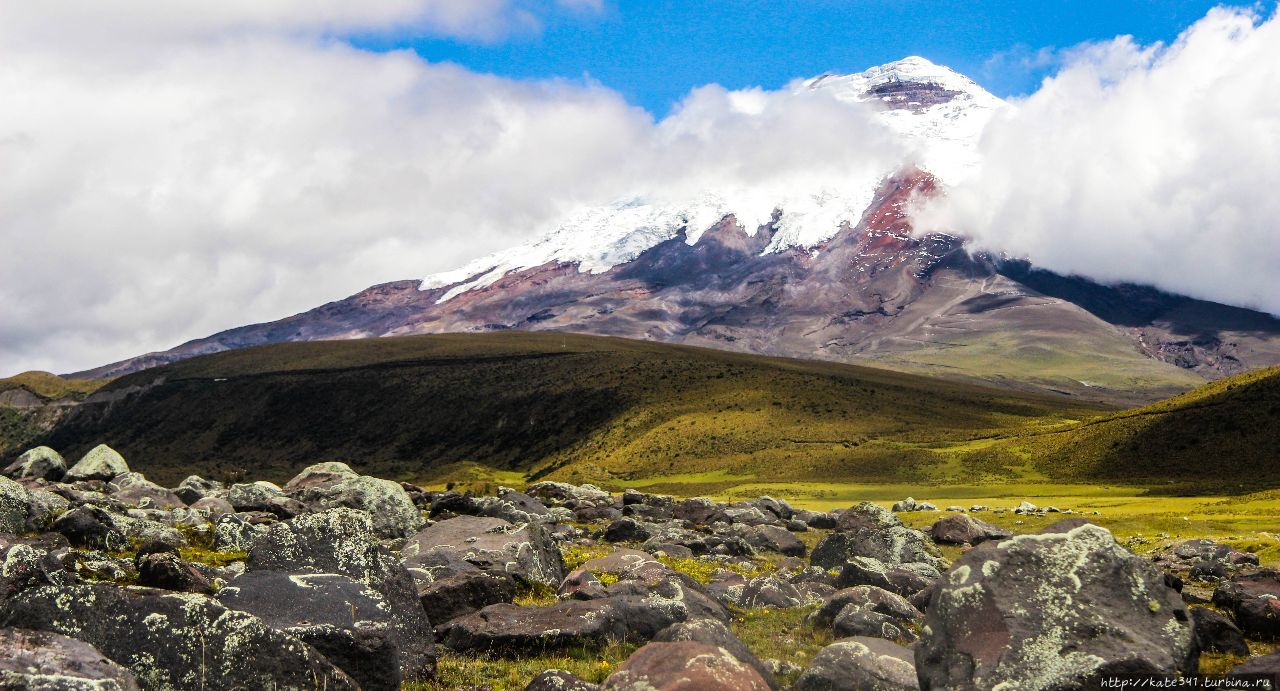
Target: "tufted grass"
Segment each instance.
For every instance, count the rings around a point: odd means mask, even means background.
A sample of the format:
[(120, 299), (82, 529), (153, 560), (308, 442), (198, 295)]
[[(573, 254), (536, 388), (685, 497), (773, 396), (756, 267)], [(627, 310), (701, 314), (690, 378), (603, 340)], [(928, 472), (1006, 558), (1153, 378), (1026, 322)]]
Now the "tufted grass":
[(687, 575), (699, 583), (704, 584), (710, 583), (718, 571), (726, 570), (741, 574), (749, 579), (773, 571), (764, 560), (758, 560), (749, 565), (694, 558), (679, 558), (663, 556), (658, 556), (658, 561), (676, 571)]
[(615, 670), (638, 646), (632, 644), (614, 643), (597, 650), (585, 648), (560, 653), (514, 659), (452, 653), (442, 648), (438, 663), (436, 680), (428, 682), (408, 682), (401, 687), (406, 691), (438, 691), (486, 687), (496, 691), (520, 691), (537, 675), (548, 669), (564, 669), (589, 682), (599, 683)]
[[(821, 649), (835, 640), (831, 630), (814, 627), (805, 622), (805, 618), (818, 607), (808, 606), (799, 608), (779, 609), (770, 608), (750, 609), (732, 608), (731, 630), (762, 660), (775, 659), (792, 663), (803, 669)], [(784, 688), (790, 688), (798, 677), (798, 673), (776, 675), (779, 685)]]

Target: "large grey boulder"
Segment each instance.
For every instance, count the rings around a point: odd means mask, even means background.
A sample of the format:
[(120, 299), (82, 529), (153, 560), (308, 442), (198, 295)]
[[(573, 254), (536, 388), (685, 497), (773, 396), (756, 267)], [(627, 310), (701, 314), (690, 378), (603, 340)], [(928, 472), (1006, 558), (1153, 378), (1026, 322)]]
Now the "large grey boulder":
[(922, 563), (939, 569), (944, 566), (930, 540), (923, 532), (906, 527), (895, 514), (871, 502), (863, 502), (842, 512), (837, 520), (837, 529), (822, 539), (814, 549), (810, 558), (811, 564), (826, 569), (838, 568), (855, 557), (868, 557), (890, 565), (910, 563)]
[(382, 537), (395, 538), (408, 537), (421, 528), (424, 522), (419, 509), (399, 483), (358, 474), (344, 463), (327, 462), (310, 466), (289, 481), (283, 489), (286, 495), (299, 501), (312, 511), (321, 511), (333, 508), (344, 507), (366, 511), (372, 516), (376, 532)]
[(717, 620), (704, 618), (678, 623), (660, 631), (652, 640), (657, 642), (692, 641), (715, 646), (727, 651), (739, 661), (755, 669), (771, 688), (778, 689), (777, 685), (769, 669), (725, 624)]
[(878, 638), (852, 637), (828, 645), (818, 653), (798, 679), (795, 687), (796, 691), (907, 691), (919, 689), (911, 649)]
[(430, 566), (436, 557), (453, 557), (462, 559), (486, 571), (502, 571), (526, 582), (557, 586), (565, 575), (565, 567), (562, 554), (544, 527), (533, 523), (516, 525), (501, 519), (488, 517), (460, 516), (431, 525), (410, 538), (400, 552), (409, 567)]
[(435, 667), (432, 628), (418, 599), (415, 582), (403, 565), (377, 539), (372, 519), (366, 512), (343, 508), (303, 515), (286, 522), (272, 525), (257, 538), (249, 551), (246, 565), (247, 571), (274, 571), (298, 574), (309, 573), (339, 574), (360, 582), (379, 593), (389, 608), (400, 645), (400, 660), (402, 677), (409, 680), (431, 677)]
[(931, 599), (915, 660), (922, 689), (987, 689), (999, 686), (1029, 690), (1082, 688), (1104, 674), (1195, 674), (1199, 661), (1188, 613), (1180, 596), (1165, 584), (1163, 573), (1150, 562), (1122, 548), (1107, 529), (1087, 524), (984, 544), (968, 552), (957, 561)]
[(137, 691), (139, 687), (132, 673), (108, 659), (88, 643), (55, 633), (18, 628), (0, 628), (0, 689), (22, 690), (103, 691)]
[(141, 473), (133, 472), (125, 472), (112, 479), (109, 485), (112, 497), (129, 506), (166, 509), (185, 507), (185, 503), (172, 491), (148, 480)]
[(4, 469), (3, 475), (15, 478), (45, 479), (51, 481), (60, 481), (67, 472), (67, 466), (64, 458), (55, 450), (46, 446), (40, 446), (29, 450), (20, 455), (15, 461)]
[(627, 624), (623, 611), (609, 599), (587, 600), (569, 600), (542, 607), (523, 607), (507, 603), (491, 605), (471, 614), (451, 620), (440, 627), (441, 643), (456, 651), (481, 651), (501, 656), (579, 648), (600, 647), (627, 639)]
[(966, 513), (961, 513), (941, 518), (930, 527), (929, 534), (936, 543), (944, 544), (961, 545), (959, 544), (975, 545), (985, 541), (1005, 539), (1012, 536), (1011, 532), (987, 522), (976, 519)]
[(353, 680), (307, 644), (272, 628), (253, 615), (229, 609), (204, 596), (97, 584), (91, 585), (43, 586), (27, 589), (0, 603), (0, 626), (18, 626), (73, 636), (97, 648), (103, 655), (132, 671), (142, 689), (297, 688), (357, 689)]
[(174, 490), (175, 495), (188, 505), (194, 504), (198, 501), (224, 491), (223, 483), (203, 478), (197, 475), (189, 475)]
[(27, 488), (7, 478), (0, 477), (0, 533), (19, 533), (27, 530), (31, 506)]
[(129, 472), (128, 465), (120, 454), (110, 447), (104, 444), (100, 444), (89, 451), (73, 466), (68, 470), (63, 479), (66, 483), (84, 480), (110, 480), (118, 475)]
[(292, 574), (274, 571), (252, 571), (235, 578), (217, 593), (217, 599), (229, 608), (254, 614), (272, 627), (290, 634), (315, 648), (355, 680), (366, 691), (398, 690), (401, 684), (400, 663), (401, 642), (397, 636), (390, 609), (381, 595), (365, 584), (338, 574)]

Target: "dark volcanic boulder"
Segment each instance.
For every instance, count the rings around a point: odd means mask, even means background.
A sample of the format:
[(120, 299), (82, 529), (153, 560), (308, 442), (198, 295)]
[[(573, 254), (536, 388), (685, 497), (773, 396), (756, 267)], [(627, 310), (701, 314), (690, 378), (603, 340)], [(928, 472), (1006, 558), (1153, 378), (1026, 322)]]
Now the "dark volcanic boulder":
[(1241, 629), (1226, 617), (1211, 609), (1200, 607), (1190, 609), (1197, 644), (1200, 651), (1223, 653), (1247, 656), (1250, 651)]
[(154, 552), (137, 559), (138, 575), (138, 584), (145, 586), (180, 592), (199, 593), (210, 595), (214, 592), (214, 585), (192, 565), (181, 560), (177, 555), (170, 552)]
[(187, 504), (191, 505), (224, 489), (223, 483), (203, 478), (197, 475), (190, 475), (181, 482), (178, 487), (174, 488), (174, 494)]
[(692, 641), (718, 647), (727, 651), (739, 661), (755, 669), (771, 688), (777, 689), (777, 685), (765, 664), (722, 622), (712, 619), (697, 619), (675, 624), (659, 632), (653, 639), (656, 642)]
[(505, 572), (527, 582), (557, 586), (565, 576), (564, 562), (560, 551), (544, 527), (538, 524), (514, 525), (502, 519), (487, 517), (460, 516), (431, 525), (413, 536), (402, 549), (402, 556), (409, 567), (429, 564), (432, 553), (448, 553), (475, 565), (483, 570)]
[(989, 523), (974, 518), (967, 514), (962, 513), (945, 517), (934, 523), (929, 530), (929, 534), (935, 542), (942, 544), (963, 544), (974, 545), (990, 540), (1005, 539), (1012, 536), (1011, 532)]
[(0, 626), (17, 626), (75, 636), (132, 671), (143, 689), (232, 688), (300, 688), (357, 689), (355, 682), (311, 647), (274, 629), (249, 613), (229, 610), (214, 600), (197, 595), (98, 584), (92, 585), (42, 586), (21, 592), (0, 604)]
[(456, 618), (479, 610), (489, 605), (513, 602), (516, 590), (515, 580), (508, 574), (476, 571), (454, 575), (419, 586), (418, 593), (423, 607), (430, 621), (437, 626)]
[(479, 650), (499, 655), (509, 655), (565, 649), (578, 646), (598, 647), (626, 639), (627, 629), (622, 612), (609, 599), (584, 601), (570, 600), (543, 607), (523, 607), (512, 604), (497, 604), (445, 623), (439, 629), (442, 643), (455, 651)]
[(646, 524), (630, 517), (624, 517), (616, 520), (606, 527), (602, 538), (610, 542), (642, 542), (650, 538), (654, 532)]
[(400, 647), (401, 675), (408, 680), (431, 677), (435, 668), (432, 627), (421, 606), (414, 580), (402, 564), (383, 546), (377, 542), (372, 520), (366, 512), (341, 508), (319, 513), (300, 516), (286, 523), (275, 523), (257, 539), (249, 552), (246, 564), (248, 571), (275, 571), (291, 573), (324, 573), (339, 574), (360, 582), (380, 594), (390, 611)]
[(998, 543), (985, 543), (962, 556), (947, 574), (930, 602), (920, 643), (916, 649), (916, 664), (922, 689), (1010, 688), (1031, 689), (1078, 689), (1103, 674), (1195, 674), (1198, 658), (1192, 629), (1183, 599), (1165, 584), (1163, 575), (1152, 563), (1122, 548), (1108, 530), (1087, 524), (1064, 531), (1020, 536)]
[(1253, 658), (1231, 669), (1229, 674), (1236, 675), (1270, 675), (1274, 679), (1280, 675), (1280, 651), (1267, 655)]
[(788, 556), (803, 557), (806, 552), (806, 547), (802, 541), (785, 528), (769, 525), (760, 525), (752, 527), (745, 531), (744, 538), (754, 549), (780, 553)]
[(128, 544), (124, 532), (118, 527), (116, 518), (101, 508), (91, 505), (84, 505), (67, 512), (54, 521), (51, 529), (66, 537), (72, 545), (108, 551), (123, 550)]
[(795, 687), (796, 691), (903, 691), (919, 689), (912, 651), (894, 643), (876, 638), (854, 637), (832, 643), (818, 653), (798, 679)]
[(766, 575), (754, 578), (747, 584), (743, 590), (739, 604), (743, 607), (754, 608), (788, 608), (801, 606), (804, 602), (804, 597), (793, 584), (773, 576)]
[(1251, 573), (1241, 575), (1219, 585), (1212, 595), (1213, 603), (1233, 613), (1237, 624), (1244, 633), (1265, 638), (1280, 637), (1280, 572), (1268, 568)]
[(133, 674), (105, 657), (88, 643), (55, 633), (17, 628), (0, 628), (0, 689), (23, 690), (66, 690), (135, 691), (139, 688)]
[(401, 684), (400, 659), (401, 642), (397, 635), (390, 610), (380, 594), (362, 583), (337, 574), (293, 574), (271, 571), (253, 571), (239, 576), (218, 592), (217, 599), (229, 608), (254, 614), (272, 627), (294, 636), (318, 650), (366, 690), (398, 690)]
[(40, 446), (29, 450), (20, 455), (15, 461), (4, 469), (2, 474), (14, 478), (22, 478), (43, 479), (51, 481), (60, 481), (67, 472), (66, 462), (58, 452), (46, 446)]
[(765, 691), (770, 687), (755, 669), (737, 659), (728, 651), (720, 647), (691, 641), (649, 643), (635, 652), (602, 684), (601, 689), (625, 691)]
[(896, 565), (890, 566), (870, 557), (855, 557), (841, 568), (837, 583), (838, 587), (845, 588), (863, 585), (872, 585), (908, 597), (929, 587), (937, 580), (939, 574), (929, 566), (922, 564)]

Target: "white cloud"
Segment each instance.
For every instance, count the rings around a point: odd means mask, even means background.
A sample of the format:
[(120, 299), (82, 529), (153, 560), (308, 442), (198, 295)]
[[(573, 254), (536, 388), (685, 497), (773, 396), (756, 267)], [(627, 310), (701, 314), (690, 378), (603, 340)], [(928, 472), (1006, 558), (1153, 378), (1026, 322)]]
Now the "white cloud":
[[(711, 180), (744, 185), (817, 171), (861, 170), (892, 148), (869, 116), (823, 95), (793, 99), (765, 92), (731, 93), (714, 86), (694, 91), (675, 115), (660, 124), (612, 91), (590, 82), (519, 82), (423, 61), (411, 53), (370, 54), (339, 42), (266, 30), (176, 39), (186, 30), (169, 26), (164, 41), (142, 45), (128, 40), (91, 56), (35, 43), (0, 45), (0, 166), (0, 247), (0, 374), (35, 368), (66, 372), (161, 348), (241, 324), (278, 318), (389, 280), (419, 278), (529, 238), (571, 208), (632, 194), (683, 195)], [(227, 28), (253, 14), (234, 4), (210, 23)], [(375, 13), (341, 21), (374, 21)], [(414, 3), (388, 3), (385, 12)]]
[(1112, 282), (1141, 282), (1188, 295), (1280, 313), (1280, 87), (1280, 18), (1261, 19), (1245, 10), (1215, 9), (1170, 45), (1140, 46), (1127, 37), (1064, 52), (1064, 67), (1007, 116), (991, 122), (983, 136), (981, 173), (926, 210), (930, 225), (963, 230), (982, 247), (1028, 258), (1046, 268)]

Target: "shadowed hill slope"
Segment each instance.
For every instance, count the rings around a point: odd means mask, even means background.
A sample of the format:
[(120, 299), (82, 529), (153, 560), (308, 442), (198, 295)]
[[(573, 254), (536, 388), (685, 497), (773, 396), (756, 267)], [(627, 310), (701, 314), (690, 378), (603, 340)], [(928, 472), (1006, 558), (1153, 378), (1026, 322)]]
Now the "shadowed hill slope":
[(1035, 435), (1020, 443), (1023, 452), (1039, 459), (1036, 465), (1055, 477), (1099, 479), (1180, 486), (1204, 486), (1226, 491), (1280, 485), (1280, 368), (1268, 368), (1231, 377), (1149, 406), (1107, 415), (1057, 433)]
[(1064, 398), (1024, 394), (858, 366), (783, 359), (612, 338), (540, 333), (505, 332), (280, 344), (209, 355), (126, 376), (102, 388), (42, 441), (73, 456), (102, 441), (120, 450), (134, 467), (161, 481), (175, 482), (188, 473), (282, 478), (317, 460), (342, 460), (380, 476), (421, 479), (439, 474), (449, 463), (474, 462), (538, 476), (612, 478), (718, 471), (788, 479), (921, 479), (939, 459), (927, 446), (1040, 429), (1096, 415), (1106, 409)]

